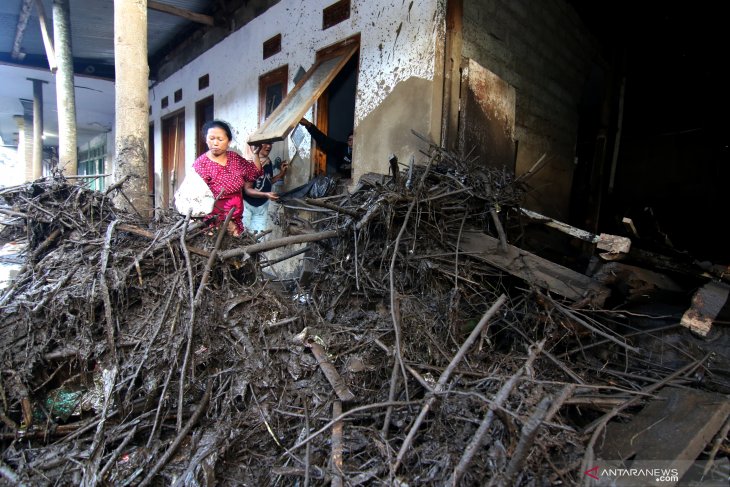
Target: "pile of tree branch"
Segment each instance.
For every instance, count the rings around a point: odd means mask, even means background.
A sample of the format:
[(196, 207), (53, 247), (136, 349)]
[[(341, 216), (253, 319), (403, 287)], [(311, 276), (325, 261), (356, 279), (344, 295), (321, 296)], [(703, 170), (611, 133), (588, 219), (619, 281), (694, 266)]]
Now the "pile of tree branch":
[[(663, 331), (632, 334), (627, 317), (592, 309), (578, 309), (538, 287), (512, 277), (458, 250), (461, 233), (471, 227), (505, 239), (499, 215), (503, 208), (518, 204), (524, 188), (506, 173), (474, 169), (448, 152), (430, 145), (423, 164), (411, 164), (389, 176), (367, 179), (354, 193), (296, 203), (320, 211), (306, 234), (259, 242), (249, 234), (238, 240), (180, 215), (161, 215), (151, 224), (114, 207), (107, 194), (89, 191), (57, 177), (3, 190), (4, 237), (27, 235), (28, 247), (24, 269), (0, 297), (2, 345), (2, 458), (0, 477), (17, 484), (210, 485), (573, 485), (583, 480), (581, 465), (608, 420), (639, 407), (651, 391), (670, 383), (712, 388), (711, 363), (689, 350), (674, 371), (647, 358), (647, 338), (664, 344)], [(309, 281), (286, 287), (267, 278), (261, 268), (269, 263), (260, 251), (310, 241), (305, 260), (314, 263)], [(696, 371), (710, 378), (699, 384)]]

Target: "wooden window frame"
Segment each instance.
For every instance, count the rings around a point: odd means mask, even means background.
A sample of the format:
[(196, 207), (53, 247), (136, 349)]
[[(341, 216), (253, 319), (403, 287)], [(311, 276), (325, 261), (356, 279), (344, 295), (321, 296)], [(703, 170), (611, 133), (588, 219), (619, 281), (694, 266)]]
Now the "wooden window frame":
[(198, 78), (198, 90), (202, 90), (209, 87), (210, 83), (210, 79), (209, 74), (206, 74)]
[(322, 14), (322, 30), (325, 30), (338, 24), (350, 18), (351, 10), (350, 0), (340, 0), (323, 9)]
[(78, 175), (89, 176), (86, 178), (81, 178), (89, 189), (100, 191), (104, 189), (106, 185), (105, 176), (105, 170), (107, 150), (106, 142), (100, 145), (96, 145), (78, 153), (77, 158), (78, 158), (77, 171)]
[[(267, 98), (268, 88), (277, 84), (281, 84), (282, 88), (281, 97), (277, 106), (286, 98), (288, 91), (288, 65), (284, 65), (264, 74), (259, 77), (259, 108), (258, 113), (259, 127), (263, 124), (267, 117), (266, 112)], [(272, 110), (269, 115), (274, 111)]]
[(205, 137), (202, 133), (202, 129), (206, 122), (204, 115), (204, 110), (208, 105), (212, 105), (214, 110), (215, 105), (214, 102), (214, 96), (212, 95), (196, 102), (195, 111), (196, 141), (196, 157), (207, 150), (207, 145)]
[(273, 56), (281, 51), (281, 46), (282, 36), (280, 33), (264, 41), (262, 48), (262, 59), (266, 59)]
[[(358, 34), (320, 52), (332, 53), (334, 59), (330, 59), (316, 62), (305, 74), (286, 96), (281, 103), (259, 128), (248, 139), (248, 144), (253, 144), (283, 140), (290, 132), (296, 128), (300, 119), (313, 106), (347, 62), (360, 48), (360, 38)], [(342, 47), (339, 57), (333, 53)]]

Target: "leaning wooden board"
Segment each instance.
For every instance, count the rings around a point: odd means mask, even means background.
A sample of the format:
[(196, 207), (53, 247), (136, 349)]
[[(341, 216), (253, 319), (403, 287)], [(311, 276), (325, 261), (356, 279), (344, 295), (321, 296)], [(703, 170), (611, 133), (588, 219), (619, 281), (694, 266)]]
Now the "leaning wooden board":
[(499, 240), (481, 232), (465, 232), (462, 236), (460, 242), (460, 251), (468, 253), (473, 257), (486, 262), (516, 277), (520, 278), (537, 286), (549, 290), (573, 301), (582, 301), (587, 299), (596, 306), (602, 306), (610, 293), (609, 289), (585, 275), (564, 267), (514, 246), (508, 245), (507, 252), (502, 252), (499, 248)]

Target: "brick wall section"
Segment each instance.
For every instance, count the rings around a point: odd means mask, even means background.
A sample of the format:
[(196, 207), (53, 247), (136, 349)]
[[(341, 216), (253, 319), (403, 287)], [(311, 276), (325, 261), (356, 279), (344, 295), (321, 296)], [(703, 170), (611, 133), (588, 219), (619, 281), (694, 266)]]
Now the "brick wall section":
[(574, 159), (574, 150), (578, 125), (578, 104), (596, 52), (595, 43), (573, 9), (564, 0), (464, 0), (463, 56), (473, 59), (512, 85), (516, 91), (516, 117), (515, 136), (518, 141), (517, 174), (528, 171), (544, 152), (548, 154), (549, 164), (530, 180), (531, 186), (537, 189), (529, 194), (525, 205), (559, 219), (567, 220)]
[(33, 170), (33, 120), (32, 115), (30, 117), (26, 116), (24, 120), (24, 126), (23, 133), (18, 135), (23, 135), (23, 155), (25, 162), (25, 177), (26, 181), (34, 181)]

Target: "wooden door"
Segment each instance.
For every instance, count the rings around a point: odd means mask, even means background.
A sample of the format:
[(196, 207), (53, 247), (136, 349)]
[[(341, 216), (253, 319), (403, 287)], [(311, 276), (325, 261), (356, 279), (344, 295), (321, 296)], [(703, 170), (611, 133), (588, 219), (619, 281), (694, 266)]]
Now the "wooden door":
[(185, 117), (184, 110), (171, 115), (162, 121), (162, 207), (165, 208), (169, 207), (172, 197), (182, 181), (185, 175), (185, 134), (184, 125)]

